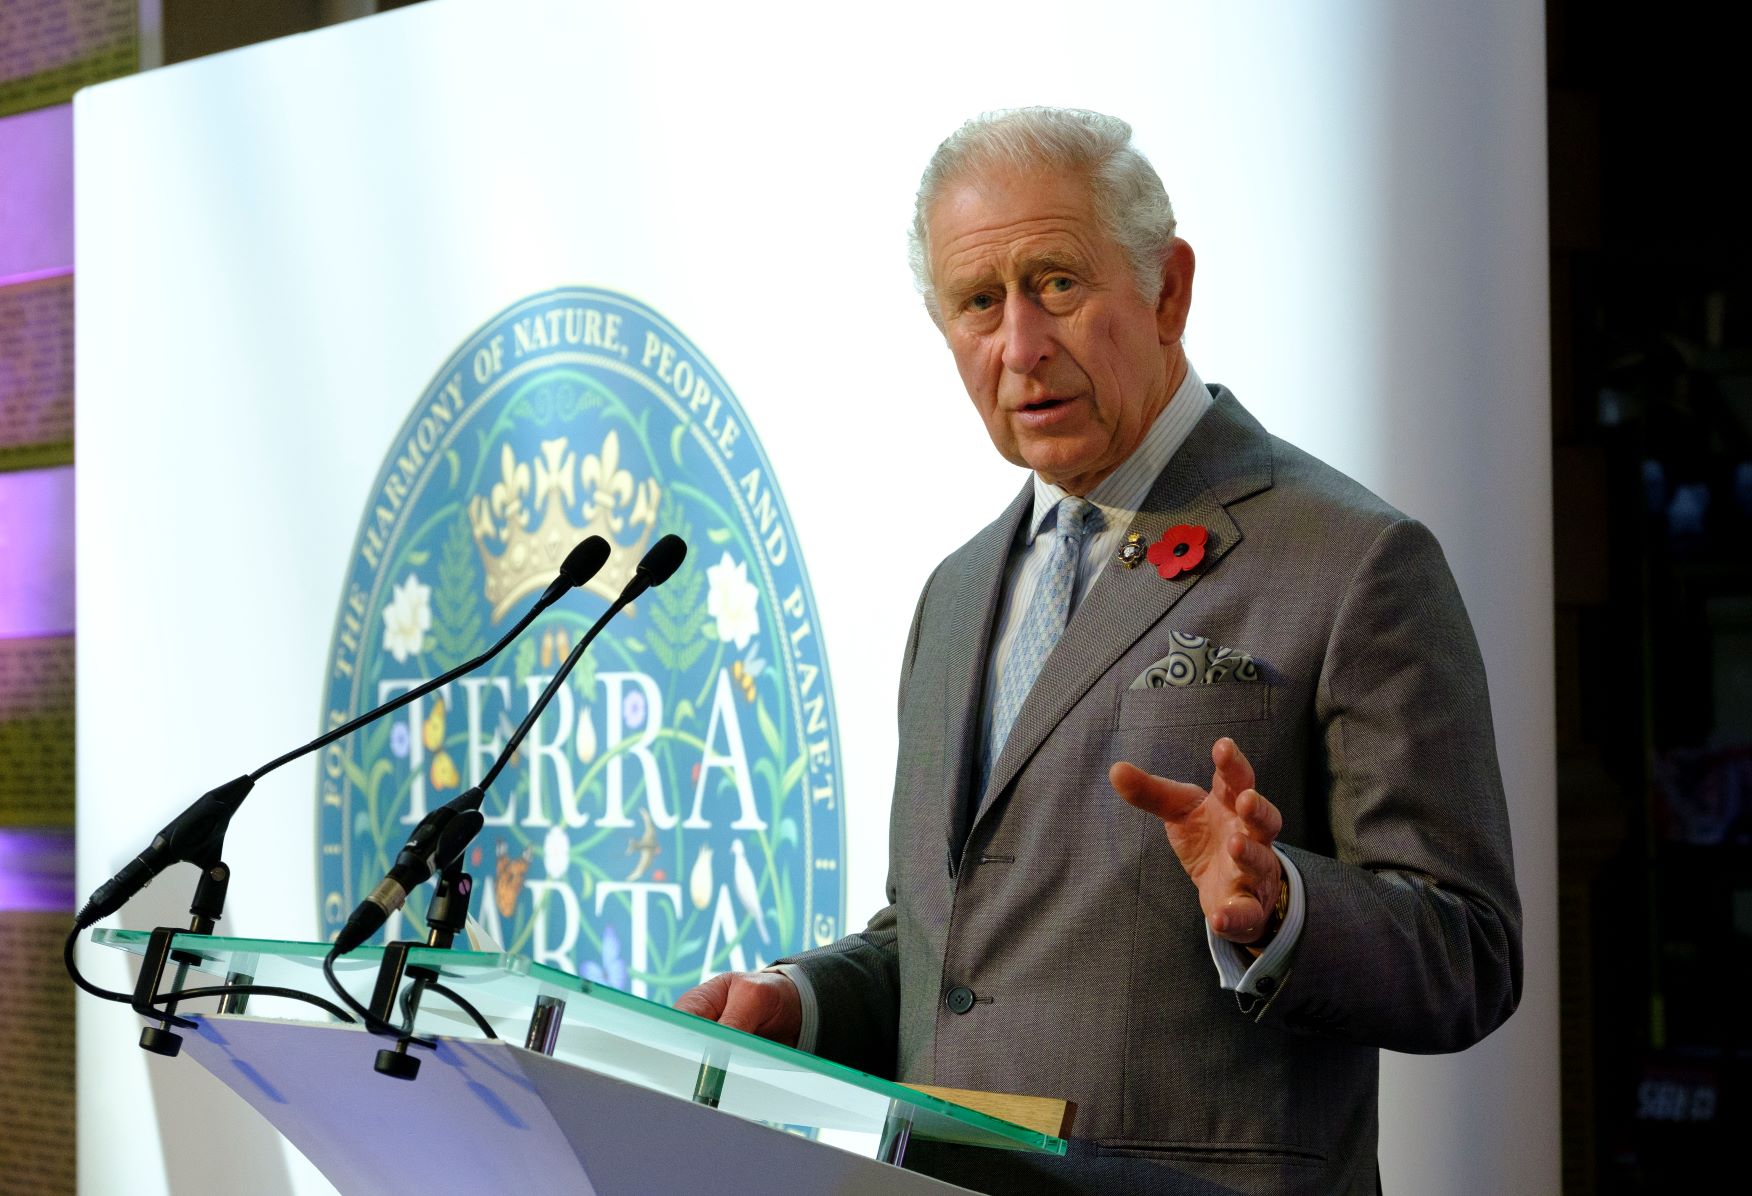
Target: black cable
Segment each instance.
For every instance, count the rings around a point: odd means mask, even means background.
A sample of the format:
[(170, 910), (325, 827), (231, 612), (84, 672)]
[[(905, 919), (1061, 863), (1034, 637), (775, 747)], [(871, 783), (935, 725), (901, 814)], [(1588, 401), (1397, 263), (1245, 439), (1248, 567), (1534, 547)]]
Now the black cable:
[(469, 1015), (489, 1039), (497, 1039), (497, 1035), (481, 1014), (469, 1003), (453, 991), (424, 976), (419, 976), (403, 990), (400, 1000), (400, 1008), (404, 1023), (411, 1023), (411, 1013), (417, 995), (427, 991), (437, 992)]
[(498, 1036), (480, 1012), (458, 994), (444, 986), (432, 981), (425, 981), (425, 990), (439, 994), (465, 1012), (475, 1023), (488, 1039), (496, 1040)]
[(228, 984), (223, 985), (181, 990), (158, 995), (151, 1003), (155, 1005), (165, 1003), (242, 994), (252, 994), (304, 1001), (318, 1006), (344, 1022), (355, 1025), (356, 1019), (338, 1006), (316, 995), (282, 987), (250, 984)]
[(133, 1002), (133, 995), (120, 993), (97, 986), (82, 975), (75, 962), (75, 950), (76, 942), (82, 928), (76, 924), (67, 937), (64, 947), (64, 962), (69, 975), (76, 985), (85, 992), (100, 998), (131, 1006)]
[(433, 1048), (436, 1044), (432, 1041), (407, 1034), (377, 1016), (354, 998), (339, 982), (334, 970), (334, 964), (338, 954), (332, 949), (324, 958), (322, 967), (325, 976), (331, 987), (356, 1014), (370, 1032), (382, 1036), (401, 1040), (405, 1037), (409, 1044)]

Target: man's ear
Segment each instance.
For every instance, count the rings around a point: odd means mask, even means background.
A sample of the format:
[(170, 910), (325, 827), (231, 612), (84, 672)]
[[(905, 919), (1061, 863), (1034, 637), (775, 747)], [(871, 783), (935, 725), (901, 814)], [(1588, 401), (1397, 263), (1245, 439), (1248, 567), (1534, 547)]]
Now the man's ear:
[(1178, 344), (1182, 338), (1190, 310), (1195, 269), (1195, 256), (1190, 245), (1184, 239), (1174, 238), (1162, 265), (1163, 286), (1157, 303), (1157, 319), (1160, 344)]

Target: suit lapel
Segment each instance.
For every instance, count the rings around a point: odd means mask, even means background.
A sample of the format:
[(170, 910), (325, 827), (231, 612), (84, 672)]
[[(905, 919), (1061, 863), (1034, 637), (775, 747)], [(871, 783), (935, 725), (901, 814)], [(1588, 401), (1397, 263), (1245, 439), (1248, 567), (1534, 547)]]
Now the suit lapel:
[(946, 823), (951, 866), (957, 860), (969, 828), (977, 794), (969, 793), (976, 783), (981, 731), (980, 715), (987, 661), (1011, 551), (1032, 505), (1033, 485), (1031, 479), (999, 518), (976, 536), (956, 558), (959, 574), (954, 580), (955, 603), (946, 641), (940, 645), (947, 659), (939, 708), (947, 721), (941, 792), (948, 797)]
[[(1179, 523), (1205, 527), (1209, 533), (1204, 560), (1193, 572), (1165, 581), (1148, 561), (1129, 570), (1114, 559), (1105, 566), (1042, 667), (1040, 676), (1021, 708), (970, 825), (984, 817), (1044, 741), (1104, 673), (1242, 540), (1242, 533), (1225, 506), (1271, 486), (1270, 438), (1224, 388), (1215, 388), (1217, 402), (1200, 421), (1157, 480), (1129, 529), (1148, 545)], [(983, 662), (989, 647), (983, 645), (978, 660)]]

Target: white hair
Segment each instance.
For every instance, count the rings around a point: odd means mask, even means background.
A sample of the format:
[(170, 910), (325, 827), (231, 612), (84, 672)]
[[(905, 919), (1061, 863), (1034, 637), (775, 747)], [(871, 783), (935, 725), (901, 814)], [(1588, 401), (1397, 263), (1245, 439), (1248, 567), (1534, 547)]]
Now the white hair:
[(968, 121), (939, 145), (921, 178), (909, 240), (909, 257), (916, 282), (934, 318), (939, 314), (931, 274), (928, 211), (948, 187), (980, 172), (996, 170), (1070, 172), (1088, 179), (1097, 219), (1128, 257), (1140, 297), (1153, 305), (1161, 293), (1162, 266), (1176, 233), (1176, 222), (1168, 195), (1157, 172), (1131, 142), (1131, 125), (1118, 118), (1087, 110), (1046, 107), (1030, 107), (984, 113)]

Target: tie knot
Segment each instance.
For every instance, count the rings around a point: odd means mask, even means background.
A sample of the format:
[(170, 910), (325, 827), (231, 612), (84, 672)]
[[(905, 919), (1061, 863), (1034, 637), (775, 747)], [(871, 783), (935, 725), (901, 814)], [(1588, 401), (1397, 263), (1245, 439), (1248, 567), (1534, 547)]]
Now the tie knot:
[(1072, 540), (1080, 542), (1085, 535), (1095, 533), (1102, 524), (1102, 514), (1100, 508), (1087, 500), (1073, 496), (1067, 496), (1060, 501), (1057, 512), (1058, 533)]

